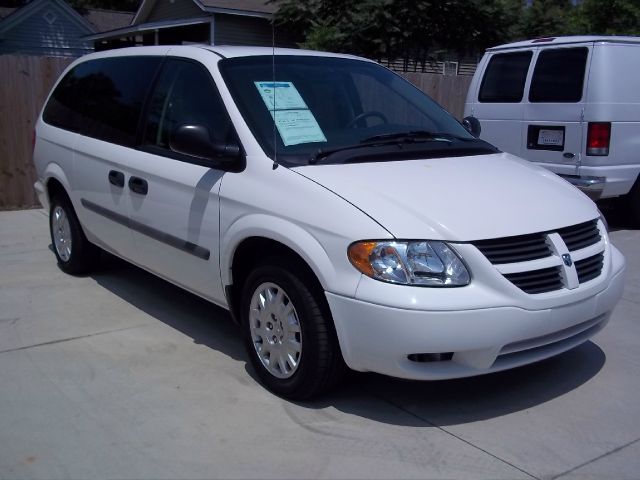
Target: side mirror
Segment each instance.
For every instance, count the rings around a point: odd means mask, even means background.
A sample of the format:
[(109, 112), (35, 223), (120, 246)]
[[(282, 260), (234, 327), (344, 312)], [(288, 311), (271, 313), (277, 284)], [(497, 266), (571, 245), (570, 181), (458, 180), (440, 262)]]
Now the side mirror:
[(228, 163), (233, 161), (240, 156), (240, 148), (238, 144), (217, 143), (212, 141), (208, 129), (204, 125), (192, 124), (178, 126), (172, 133), (169, 142), (170, 149), (176, 152), (202, 159)]
[(462, 124), (464, 128), (477, 138), (480, 136), (481, 130), (481, 125), (479, 121), (476, 117), (471, 116), (467, 116), (462, 120)]

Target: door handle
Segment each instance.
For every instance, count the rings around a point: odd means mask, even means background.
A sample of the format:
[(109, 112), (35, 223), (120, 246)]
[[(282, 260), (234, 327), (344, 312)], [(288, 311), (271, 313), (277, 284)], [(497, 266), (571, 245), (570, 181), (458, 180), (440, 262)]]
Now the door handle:
[(146, 195), (148, 191), (148, 185), (147, 181), (139, 177), (131, 176), (128, 183), (130, 189), (134, 192), (142, 195)]
[(119, 171), (111, 170), (108, 174), (108, 179), (111, 184), (121, 188), (124, 187), (125, 181), (125, 174)]
[(563, 152), (563, 157), (569, 159), (571, 159), (575, 157), (575, 154), (571, 152), (565, 152), (564, 154)]

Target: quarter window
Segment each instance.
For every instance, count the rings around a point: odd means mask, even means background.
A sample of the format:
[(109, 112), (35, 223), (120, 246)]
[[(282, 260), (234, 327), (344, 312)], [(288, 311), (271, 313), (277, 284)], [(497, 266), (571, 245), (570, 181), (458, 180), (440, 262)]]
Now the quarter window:
[(82, 114), (84, 105), (89, 88), (88, 69), (86, 62), (77, 66), (65, 75), (52, 94), (43, 112), (43, 120), (47, 123), (54, 126), (75, 132), (79, 132), (83, 122)]
[(479, 98), (479, 102), (506, 103), (517, 103), (522, 101), (525, 83), (528, 70), (532, 55), (532, 51), (524, 51), (511, 53), (497, 54), (492, 56), (487, 67), (480, 89)]
[(532, 79), (529, 97), (529, 102), (542, 102), (571, 103), (580, 101), (582, 98), (585, 70), (588, 53), (587, 47), (578, 48), (548, 49), (541, 52), (538, 57)]

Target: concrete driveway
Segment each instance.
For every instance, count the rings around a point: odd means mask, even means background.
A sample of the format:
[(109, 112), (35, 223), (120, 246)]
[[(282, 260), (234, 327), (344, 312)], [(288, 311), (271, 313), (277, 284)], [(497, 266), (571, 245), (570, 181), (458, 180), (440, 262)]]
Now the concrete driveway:
[(611, 237), (628, 259), (626, 292), (608, 327), (591, 341), (559, 357), (517, 370), (471, 379), (425, 383), (400, 381), (373, 374), (354, 374), (340, 390), (314, 403), (292, 403), (271, 395), (257, 383), (243, 352), (238, 329), (223, 310), (119, 260), (109, 258), (98, 272), (88, 277), (68, 277), (57, 268), (49, 244), (46, 213), (41, 210), (0, 212), (0, 479), (99, 478), (159, 479), (234, 478), (594, 478), (640, 479), (640, 231), (617, 229)]

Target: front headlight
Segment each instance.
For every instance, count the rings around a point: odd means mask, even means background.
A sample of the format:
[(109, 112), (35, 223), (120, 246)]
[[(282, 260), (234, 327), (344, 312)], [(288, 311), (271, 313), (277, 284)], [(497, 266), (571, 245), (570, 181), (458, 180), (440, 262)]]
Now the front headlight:
[(470, 275), (461, 259), (451, 247), (442, 241), (362, 241), (351, 244), (348, 249), (348, 257), (354, 267), (367, 276), (379, 280), (394, 283), (419, 286), (444, 287), (469, 285)]

